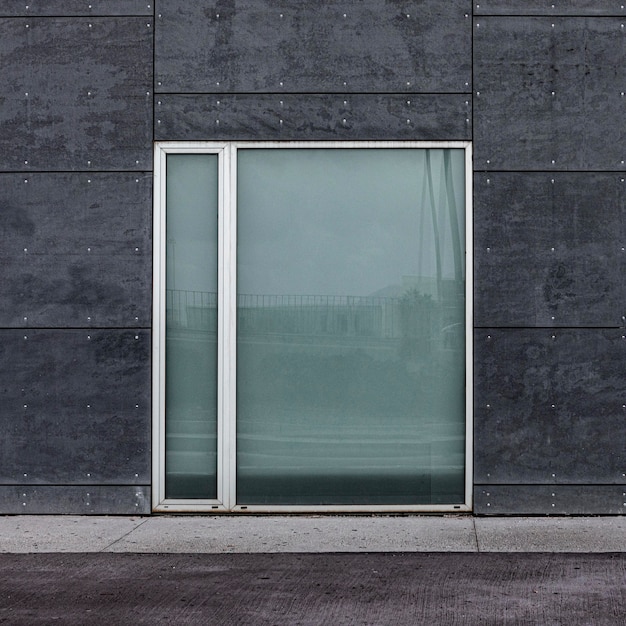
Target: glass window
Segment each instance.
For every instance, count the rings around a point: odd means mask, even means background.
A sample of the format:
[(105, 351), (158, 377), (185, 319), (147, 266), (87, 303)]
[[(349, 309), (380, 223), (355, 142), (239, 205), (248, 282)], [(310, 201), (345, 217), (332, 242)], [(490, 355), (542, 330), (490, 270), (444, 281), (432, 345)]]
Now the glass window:
[(167, 498), (217, 498), (217, 393), (217, 186), (218, 156), (214, 154), (169, 154), (167, 158), (166, 271), (166, 319), (165, 396), (166, 426), (165, 491)]
[(237, 498), (241, 504), (407, 504), (464, 501), (464, 281), (463, 216), (459, 219), (457, 206), (464, 207), (464, 155), (462, 150), (351, 149), (267, 150), (238, 150), (237, 282), (238, 286), (237, 395)]
[(157, 461), (163, 475), (156, 502), (198, 502), (228, 510), (281, 507), (367, 507), (373, 510), (468, 506), (466, 395), (466, 174), (469, 156), (468, 144), (353, 144), (219, 144), (211, 154), (167, 153), (165, 232), (160, 234), (166, 262), (157, 266), (166, 273), (165, 396), (156, 409), (164, 444)]

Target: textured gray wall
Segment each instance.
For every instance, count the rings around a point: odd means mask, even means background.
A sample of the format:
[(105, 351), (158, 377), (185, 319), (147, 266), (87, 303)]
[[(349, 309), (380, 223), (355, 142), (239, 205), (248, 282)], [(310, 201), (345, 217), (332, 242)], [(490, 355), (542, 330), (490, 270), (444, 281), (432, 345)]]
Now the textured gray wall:
[(624, 486), (626, 479), (626, 331), (623, 327), (626, 257), (623, 115), (626, 83), (625, 13), (620, 3), (580, 1), (554, 3), (484, 0), (475, 4), (473, 50), (474, 54), (475, 240), (475, 512), (480, 514), (517, 513), (625, 513)]
[(4, 433), (0, 469), (0, 512), (147, 513), (150, 509), (150, 389), (152, 140), (473, 140), (475, 160), (474, 189), (475, 263), (475, 510), (479, 513), (623, 513), (626, 464), (626, 343), (623, 326), (626, 252), (623, 111), (626, 106), (626, 11), (613, 0), (530, 1), (526, 0), (357, 0), (309, 2), (258, 0), (157, 0), (34, 0), (0, 6), (0, 196), (0, 424)]
[(290, 140), (471, 139), (471, 4), (466, 0), (391, 2), (372, 0), (309, 3), (244, 0), (239, 2), (191, 3), (184, 0), (174, 0), (157, 4), (155, 69), (157, 93), (155, 131), (156, 140), (238, 139), (243, 140)]
[(0, 103), (0, 279), (3, 287), (0, 298), (0, 425), (3, 435), (0, 462), (0, 513), (146, 513), (150, 511), (150, 414), (151, 238), (153, 70), (153, 9), (143, 2), (116, 1), (68, 2), (43, 0), (0, 8), (0, 74), (4, 77)]

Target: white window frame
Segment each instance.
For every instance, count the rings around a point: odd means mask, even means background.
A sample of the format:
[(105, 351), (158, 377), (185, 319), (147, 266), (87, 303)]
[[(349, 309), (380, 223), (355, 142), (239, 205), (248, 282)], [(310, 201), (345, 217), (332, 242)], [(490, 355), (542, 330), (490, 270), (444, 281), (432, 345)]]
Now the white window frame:
[[(473, 330), (472, 197), (472, 145), (466, 141), (374, 141), (334, 142), (313, 141), (261, 142), (156, 142), (154, 148), (153, 267), (153, 368), (152, 386), (153, 452), (152, 511), (157, 512), (223, 513), (276, 513), (335, 513), (470, 512), (472, 508), (473, 466)], [(290, 149), (353, 149), (357, 148), (388, 149), (463, 149), (465, 153), (465, 236), (466, 256), (465, 301), (465, 343), (466, 353), (465, 378), (465, 502), (461, 504), (391, 505), (236, 505), (236, 284), (237, 218), (236, 193), (238, 149), (265, 149), (269, 148)], [(217, 426), (217, 499), (166, 499), (165, 494), (165, 345), (166, 197), (167, 154), (218, 154), (218, 336)]]

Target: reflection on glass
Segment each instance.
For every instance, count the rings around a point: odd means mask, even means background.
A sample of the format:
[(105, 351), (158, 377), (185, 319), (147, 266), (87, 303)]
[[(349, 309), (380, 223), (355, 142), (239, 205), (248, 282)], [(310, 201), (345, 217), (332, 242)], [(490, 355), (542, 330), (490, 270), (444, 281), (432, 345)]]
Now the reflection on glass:
[(217, 154), (183, 155), (169, 154), (167, 158), (167, 185), (166, 212), (167, 226), (166, 281), (166, 494), (166, 498), (217, 498), (216, 394), (217, 382), (217, 300)]
[(464, 502), (464, 369), (465, 365), (464, 326), (464, 155), (463, 150), (384, 149), (239, 150), (238, 155), (237, 501), (241, 504), (446, 504)]

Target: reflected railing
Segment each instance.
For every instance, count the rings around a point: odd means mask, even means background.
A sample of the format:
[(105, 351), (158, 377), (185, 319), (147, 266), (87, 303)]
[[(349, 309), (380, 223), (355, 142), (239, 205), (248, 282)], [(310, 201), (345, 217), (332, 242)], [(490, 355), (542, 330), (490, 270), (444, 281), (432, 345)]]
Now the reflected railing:
[[(463, 299), (439, 303), (427, 295), (420, 294), (412, 290), (399, 297), (370, 297), (362, 296), (239, 294), (237, 298), (237, 320), (239, 336), (254, 335), (284, 335), (344, 337), (382, 339), (412, 339), (422, 343), (438, 338), (444, 348), (459, 348), (464, 340)], [(168, 330), (181, 330), (217, 334), (217, 294), (213, 292), (182, 290), (166, 290), (166, 313)]]
[(166, 289), (166, 321), (168, 329), (182, 329), (217, 333), (217, 293), (187, 290), (176, 290)]

